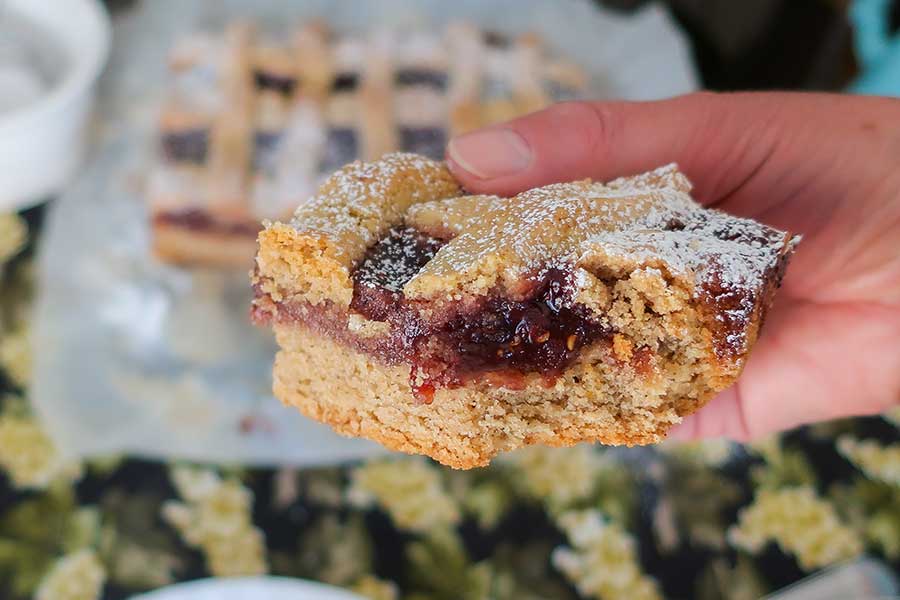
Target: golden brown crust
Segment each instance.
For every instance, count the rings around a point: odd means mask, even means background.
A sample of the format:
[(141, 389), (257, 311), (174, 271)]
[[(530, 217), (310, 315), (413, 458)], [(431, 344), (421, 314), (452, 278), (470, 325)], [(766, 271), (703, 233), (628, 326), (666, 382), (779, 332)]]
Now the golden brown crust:
[(226, 67), (222, 77), (222, 83), (227, 104), (216, 116), (210, 131), (208, 154), (206, 167), (205, 208), (214, 214), (218, 210), (241, 211), (249, 215), (249, 209), (246, 205), (249, 189), (249, 167), (251, 155), (252, 123), (254, 104), (251, 49), (255, 33), (254, 27), (247, 22), (236, 22), (227, 29), (226, 36), (228, 41)]
[(392, 227), (401, 223), (408, 208), (413, 204), (458, 194), (460, 189), (444, 164), (414, 155), (398, 153), (387, 155), (375, 163), (355, 162), (338, 171), (322, 184), (317, 195), (298, 208), (290, 225), (276, 223), (268, 226), (259, 236), (260, 249), (257, 259), (259, 277), (270, 280), (277, 289), (290, 290), (291, 296), (317, 305), (329, 300), (339, 307), (348, 307), (352, 296), (351, 269), (363, 256), (368, 248)]
[(436, 212), (445, 211), (445, 228), (457, 234), (403, 289), (407, 296), (420, 299), (451, 296), (456, 293), (481, 295), (499, 285), (505, 291), (514, 288), (524, 275), (540, 269), (550, 258), (561, 261), (574, 262), (581, 247), (593, 238), (611, 231), (654, 226), (662, 217), (660, 208), (665, 207), (673, 212), (695, 206), (686, 194), (668, 188), (615, 190), (590, 180), (546, 186), (526, 191), (511, 198), (465, 197), (432, 203)]
[(302, 96), (309, 98), (318, 105), (322, 105), (327, 96), (333, 77), (333, 56), (328, 44), (329, 30), (326, 23), (319, 21), (315, 21), (299, 27), (293, 37), (294, 58), (301, 81)]

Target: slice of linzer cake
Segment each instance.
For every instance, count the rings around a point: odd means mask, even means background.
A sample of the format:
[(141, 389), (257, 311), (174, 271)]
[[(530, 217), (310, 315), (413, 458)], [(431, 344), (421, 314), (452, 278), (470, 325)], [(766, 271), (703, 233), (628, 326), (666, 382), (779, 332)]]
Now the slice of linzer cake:
[(391, 154), (373, 163), (354, 162), (332, 175), (288, 223), (271, 223), (261, 232), (255, 274), (254, 318), (273, 325), (280, 348), (273, 371), (275, 396), (342, 433), (374, 439), (392, 449), (427, 455), (454, 468), (485, 466), (496, 453), (535, 443), (557, 446), (586, 441), (628, 445), (660, 442), (667, 430), (738, 378), (798, 238), (753, 221), (702, 208), (689, 197), (690, 184), (674, 165), (604, 184), (586, 180), (532, 189), (510, 198), (465, 195), (443, 164), (413, 154)]

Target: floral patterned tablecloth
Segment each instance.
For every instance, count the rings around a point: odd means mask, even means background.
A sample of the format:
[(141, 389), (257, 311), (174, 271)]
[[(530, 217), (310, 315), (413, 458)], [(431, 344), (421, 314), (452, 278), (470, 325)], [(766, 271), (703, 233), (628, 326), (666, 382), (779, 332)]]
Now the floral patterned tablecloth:
[(24, 219), (15, 215), (0, 216), (0, 547), (0, 597), (7, 599), (72, 600), (115, 599), (182, 580), (267, 573), (308, 578), (343, 586), (374, 599), (445, 599), (630, 598), (757, 598), (817, 570), (866, 553), (899, 567), (900, 559), (900, 410), (875, 418), (828, 422), (745, 446), (719, 441), (622, 450), (582, 446), (566, 449), (533, 448), (502, 458), (489, 468), (458, 473), (417, 457), (392, 457), (339, 468), (277, 471), (210, 465), (148, 463), (116, 455), (82, 464), (61, 459), (28, 404), (30, 349), (28, 341), (34, 231), (39, 228), (40, 209)]

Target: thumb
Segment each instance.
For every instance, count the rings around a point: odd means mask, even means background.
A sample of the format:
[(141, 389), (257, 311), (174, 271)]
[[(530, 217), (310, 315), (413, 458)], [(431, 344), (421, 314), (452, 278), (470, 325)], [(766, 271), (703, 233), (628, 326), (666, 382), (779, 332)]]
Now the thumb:
[(738, 188), (759, 169), (773, 149), (775, 138), (767, 125), (779, 109), (784, 94), (728, 94), (698, 93), (667, 100), (650, 102), (571, 102), (558, 104), (512, 121), (456, 137), (448, 144), (447, 161), (453, 173), (470, 192), (510, 195), (532, 187), (588, 177), (603, 180), (645, 171), (675, 161), (696, 185), (698, 199), (706, 202), (726, 196)]
[(740, 379), (669, 432), (669, 437), (682, 440), (723, 437), (739, 441), (746, 441), (807, 423), (845, 417), (879, 414), (900, 403), (900, 355), (883, 349), (891, 348), (900, 334), (900, 322), (893, 307), (875, 305), (819, 305), (801, 302), (789, 302), (774, 307), (769, 315), (766, 334), (760, 337)]

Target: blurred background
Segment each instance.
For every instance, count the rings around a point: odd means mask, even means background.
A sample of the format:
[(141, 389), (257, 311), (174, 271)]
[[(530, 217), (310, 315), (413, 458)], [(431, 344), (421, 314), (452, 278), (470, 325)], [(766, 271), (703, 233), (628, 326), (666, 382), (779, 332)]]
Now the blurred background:
[[(170, 2), (162, 0), (0, 0), (0, 243), (0, 599), (76, 600), (123, 599), (158, 590), (157, 600), (201, 598), (424, 599), (860, 598), (896, 597), (900, 552), (900, 413), (818, 424), (744, 446), (721, 440), (643, 448), (532, 448), (503, 458), (484, 469), (458, 473), (421, 458), (387, 455), (373, 444), (340, 438), (280, 406), (268, 391), (274, 344), (248, 322), (247, 249), (261, 216), (249, 209), (232, 222), (178, 195), (215, 150), (201, 96), (222, 88), (223, 31), (239, 16), (257, 20), (264, 33), (318, 17), (343, 35), (361, 36), (372, 23), (422, 30), (437, 40), (446, 21), (461, 19), (484, 34), (485, 52), (515, 53), (530, 30), (539, 33), (543, 93), (524, 98), (513, 81), (493, 74), (476, 102), (482, 124), (568, 97), (656, 98), (700, 89), (822, 91), (900, 95), (900, 3), (896, 0), (729, 0), (462, 2), (441, 9), (438, 2)], [(268, 38), (259, 53), (265, 83), (256, 78), (265, 110), (255, 116), (254, 150), (284, 147), (296, 115), (284, 97), (295, 93)], [(287, 189), (286, 204), (307, 181), (296, 178), (301, 160), (259, 165), (254, 158), (246, 206)], [(362, 145), (326, 98), (321, 129), (322, 164)], [(417, 122), (397, 144), (433, 150), (458, 128), (452, 103), (427, 128)], [(206, 252), (206, 227), (219, 227), (227, 244)], [(286, 576), (286, 581), (251, 580), (240, 590), (232, 577)], [(330, 89), (353, 92), (355, 82), (339, 73)], [(213, 577), (208, 589), (168, 586)], [(300, 587), (305, 579), (341, 588)], [(422, 112), (444, 99), (427, 97)], [(213, 265), (227, 251), (235, 260)]]
[[(835, 91), (844, 89), (859, 72), (860, 68), (854, 48), (853, 28), (848, 12), (852, 3), (847, 0), (755, 0), (737, 3), (726, 0), (665, 0), (662, 2), (690, 40), (691, 50), (704, 87), (715, 90), (741, 90), (782, 89)], [(648, 0), (593, 0), (597, 5), (626, 15), (652, 3)], [(869, 3), (885, 8), (887, 33), (894, 34), (900, 25), (900, 6), (891, 0)], [(112, 11), (126, 10), (136, 0), (106, 0)]]
[[(760, 0), (739, 3), (711, 0), (670, 0), (665, 3), (691, 40), (693, 55), (705, 87), (716, 90), (749, 90), (778, 89), (836, 91), (844, 89), (860, 70), (854, 50), (853, 26), (847, 15), (851, 2), (836, 0), (801, 0), (794, 2), (774, 0)], [(897, 28), (898, 8), (895, 2), (883, 3), (887, 16), (887, 24), (891, 32)], [(612, 1), (603, 4), (627, 11), (641, 6), (644, 2)]]

